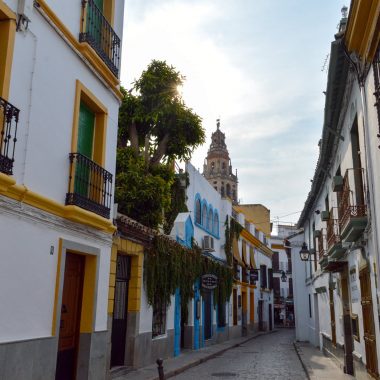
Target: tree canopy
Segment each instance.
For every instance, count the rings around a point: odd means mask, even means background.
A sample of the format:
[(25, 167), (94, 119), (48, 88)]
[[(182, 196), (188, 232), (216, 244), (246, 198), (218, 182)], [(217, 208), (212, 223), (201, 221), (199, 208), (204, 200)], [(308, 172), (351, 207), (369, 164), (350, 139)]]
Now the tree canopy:
[(205, 142), (205, 133), (201, 123), (201, 118), (191, 109), (186, 106), (179, 90), (185, 79), (174, 67), (170, 66), (164, 61), (153, 60), (134, 83), (131, 90), (121, 89), (124, 96), (119, 113), (119, 119), (116, 184), (116, 200), (119, 205), (119, 210), (146, 225), (154, 228), (164, 223), (164, 214), (166, 219), (175, 220), (167, 215), (172, 211), (178, 210), (178, 205), (171, 205), (175, 180), (173, 164), (174, 160), (189, 160), (195, 148)]

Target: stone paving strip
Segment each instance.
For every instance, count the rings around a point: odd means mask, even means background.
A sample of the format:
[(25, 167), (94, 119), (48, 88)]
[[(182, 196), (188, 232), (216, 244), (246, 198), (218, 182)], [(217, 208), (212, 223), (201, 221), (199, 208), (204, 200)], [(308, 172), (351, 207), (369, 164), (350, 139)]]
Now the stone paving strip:
[[(163, 363), (165, 379), (172, 377), (200, 364), (216, 357), (231, 349), (239, 346), (247, 342), (260, 336), (277, 332), (277, 329), (270, 332), (260, 332), (244, 337), (237, 338), (197, 350), (185, 350), (185, 352), (179, 356), (166, 359)], [(133, 370), (126, 374), (120, 375), (116, 372), (110, 376), (112, 380), (159, 380), (157, 368), (156, 364), (136, 370)]]

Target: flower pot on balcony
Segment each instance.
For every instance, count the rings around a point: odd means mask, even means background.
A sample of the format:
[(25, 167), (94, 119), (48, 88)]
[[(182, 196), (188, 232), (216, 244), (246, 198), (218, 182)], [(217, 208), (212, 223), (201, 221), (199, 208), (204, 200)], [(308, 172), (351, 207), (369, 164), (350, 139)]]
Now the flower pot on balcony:
[(328, 221), (329, 219), (329, 211), (322, 211), (321, 214), (321, 220), (324, 221)]
[(332, 188), (333, 192), (339, 192), (343, 191), (343, 177), (341, 176), (334, 176), (332, 182)]

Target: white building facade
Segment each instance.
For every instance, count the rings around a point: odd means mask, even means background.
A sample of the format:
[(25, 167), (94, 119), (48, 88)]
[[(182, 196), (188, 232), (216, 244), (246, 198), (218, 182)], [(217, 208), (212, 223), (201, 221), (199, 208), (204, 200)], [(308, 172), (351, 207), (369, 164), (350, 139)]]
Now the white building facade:
[[(326, 93), (325, 118), (320, 145), (320, 154), (309, 195), (297, 226), (305, 232), (288, 238), (292, 247), (292, 259), (295, 266), (293, 270), (296, 317), (297, 339), (310, 341), (338, 360), (346, 373), (353, 374), (359, 379), (378, 376), (379, 340), (379, 322), (377, 289), (378, 237), (378, 176), (374, 174), (373, 167), (378, 164), (379, 150), (375, 150), (373, 139), (367, 136), (378, 126), (374, 84), (373, 67), (369, 67), (364, 86), (359, 80), (352, 59), (348, 58), (345, 43), (346, 25), (352, 23), (343, 12), (340, 28), (331, 47), (328, 81)], [(311, 260), (302, 263), (299, 252), (304, 241), (311, 254)], [(363, 92), (368, 100), (363, 102)]]
[(5, 0), (0, 2), (0, 133), (0, 234), (3, 246), (0, 262), (0, 356), (7, 358), (0, 367), (0, 376), (9, 379), (104, 379), (107, 372), (107, 316), (109, 271), (112, 237), (115, 228), (112, 223), (118, 111), (121, 95), (119, 88), (119, 77), (124, 1), (59, 2), (46, 0), (32, 1)]

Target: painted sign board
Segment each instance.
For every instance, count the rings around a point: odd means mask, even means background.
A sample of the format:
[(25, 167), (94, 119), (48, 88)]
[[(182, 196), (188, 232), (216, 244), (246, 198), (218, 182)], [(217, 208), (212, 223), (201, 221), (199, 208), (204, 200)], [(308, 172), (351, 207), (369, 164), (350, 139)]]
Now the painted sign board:
[(201, 277), (202, 288), (206, 289), (211, 290), (215, 289), (217, 287), (218, 279), (216, 275), (210, 274), (206, 274)]

